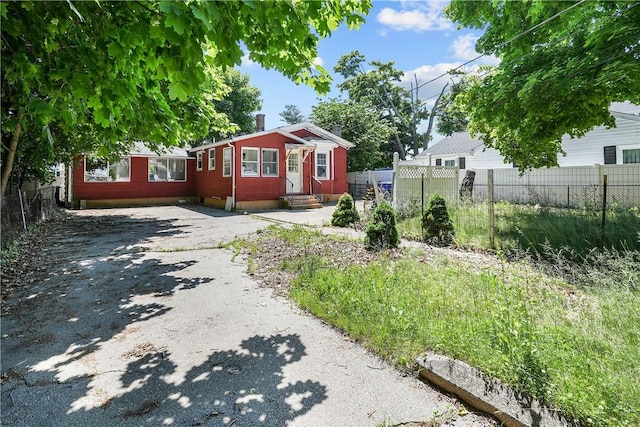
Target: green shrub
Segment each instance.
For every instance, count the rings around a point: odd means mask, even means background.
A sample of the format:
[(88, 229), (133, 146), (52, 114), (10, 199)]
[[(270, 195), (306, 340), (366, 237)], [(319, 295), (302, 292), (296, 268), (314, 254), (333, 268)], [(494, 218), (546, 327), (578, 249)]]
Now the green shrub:
[(423, 214), (422, 220), (423, 232), (423, 238), (426, 242), (444, 245), (448, 245), (453, 241), (454, 229), (453, 224), (448, 213), (445, 200), (439, 195), (436, 194), (430, 198), (428, 207)]
[(373, 217), (366, 227), (365, 246), (369, 249), (381, 249), (393, 247), (397, 247), (399, 243), (399, 238), (396, 223), (395, 212), (392, 206), (388, 202), (383, 202), (376, 207)]
[(355, 207), (354, 201), (352, 197), (349, 193), (343, 193), (340, 197), (337, 203), (336, 208), (332, 215), (331, 226), (346, 227), (359, 221), (360, 217)]

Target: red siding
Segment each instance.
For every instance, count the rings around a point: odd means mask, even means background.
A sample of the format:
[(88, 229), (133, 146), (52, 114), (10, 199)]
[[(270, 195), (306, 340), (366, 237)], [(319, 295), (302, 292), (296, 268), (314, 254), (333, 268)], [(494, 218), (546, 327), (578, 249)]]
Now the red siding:
[[(195, 184), (195, 193), (200, 197), (218, 198), (223, 200), (232, 195), (232, 177), (223, 177), (223, 150), (228, 146), (219, 146), (204, 150), (203, 156), (203, 171), (194, 171), (193, 175)], [(215, 150), (216, 160), (215, 170), (208, 170), (209, 157), (209, 150)]]
[[(280, 134), (274, 133), (236, 142), (236, 201), (242, 201), (265, 200), (275, 200), (285, 193), (286, 171), (286, 163), (285, 165), (286, 152), (285, 148), (286, 138)], [(257, 148), (261, 150), (264, 148), (277, 149), (279, 154), (278, 161), (278, 176), (274, 177), (268, 176), (261, 176), (262, 172), (260, 169), (260, 176), (247, 176), (243, 177), (241, 172), (242, 160), (242, 148)], [(262, 164), (262, 153), (260, 150), (259, 159), (259, 167), (261, 170)]]
[(130, 182), (84, 182), (84, 161), (80, 157), (74, 162), (73, 175), (73, 199), (78, 200), (82, 199), (90, 200), (168, 197), (194, 196), (195, 192), (195, 186), (192, 178), (195, 173), (195, 159), (187, 158), (187, 182), (149, 182), (148, 177), (148, 157), (130, 157)]

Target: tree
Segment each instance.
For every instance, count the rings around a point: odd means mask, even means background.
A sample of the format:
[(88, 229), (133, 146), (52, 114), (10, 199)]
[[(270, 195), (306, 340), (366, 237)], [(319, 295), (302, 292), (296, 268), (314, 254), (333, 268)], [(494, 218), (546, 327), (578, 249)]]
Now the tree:
[[(418, 135), (416, 128), (418, 122), (428, 117), (429, 113), (425, 106), (419, 102), (417, 94), (412, 98), (413, 91), (408, 92), (398, 84), (403, 76), (402, 72), (394, 68), (393, 62), (384, 63), (377, 61), (369, 62), (370, 70), (365, 69), (365, 57), (359, 51), (354, 51), (340, 58), (334, 70), (344, 77), (344, 81), (338, 85), (341, 91), (346, 92), (352, 101), (362, 103), (369, 108), (375, 109), (380, 117), (388, 121), (396, 130), (388, 144), (391, 152), (398, 152), (400, 159), (406, 160), (406, 146), (411, 149), (413, 155), (417, 155), (421, 146), (422, 136)], [(419, 87), (416, 83), (416, 92)]]
[(320, 103), (312, 108), (312, 113), (310, 117), (310, 121), (323, 129), (331, 131), (335, 125), (341, 126), (342, 137), (352, 142), (356, 145), (348, 151), (347, 162), (348, 171), (371, 170), (388, 164), (387, 159), (392, 158), (393, 151), (387, 152), (382, 151), (382, 146), (395, 131), (385, 119), (381, 119), (375, 110), (367, 107), (363, 104), (350, 101), (333, 99), (328, 101)]
[(353, 0), (327, 1), (317, 2), (295, 2), (286, 1), (257, 3), (249, 1), (219, 2), (198, 1), (186, 2), (31, 2), (0, 2), (2, 22), (1, 54), (3, 59), (2, 82), (2, 190), (4, 194), (23, 132), (48, 132), (54, 123), (69, 142), (73, 154), (80, 154), (80, 147), (73, 146), (77, 127), (86, 126), (95, 136), (91, 148), (103, 155), (127, 149), (134, 140), (143, 140), (153, 145), (182, 145), (188, 140), (204, 136), (212, 129), (223, 131), (231, 127), (225, 115), (216, 111), (212, 101), (224, 97), (225, 87), (220, 72), (240, 63), (245, 45), (251, 60), (279, 71), (296, 82), (308, 84), (320, 92), (328, 92), (330, 81), (328, 71), (313, 63), (317, 55), (317, 40), (330, 35), (343, 21), (351, 28), (358, 27), (372, 3)]
[(343, 193), (340, 197), (332, 214), (331, 225), (339, 227), (346, 227), (359, 221), (360, 221), (360, 216), (357, 210), (352, 196), (348, 193)]
[(455, 132), (466, 131), (469, 121), (465, 113), (456, 101), (457, 97), (466, 90), (469, 85), (464, 76), (461, 80), (456, 82), (449, 86), (450, 90), (441, 97), (436, 113), (437, 120), (436, 128), (438, 132), (443, 135), (450, 136)]
[[(253, 113), (260, 110), (262, 106), (261, 92), (259, 88), (250, 85), (250, 79), (248, 74), (243, 74), (239, 71), (234, 69), (227, 69), (224, 73), (224, 83), (228, 87), (229, 91), (222, 99), (214, 101), (214, 105), (217, 112), (224, 113), (232, 124), (237, 126), (237, 131), (247, 133), (253, 133), (256, 129), (255, 117)], [(213, 128), (207, 138), (223, 139), (231, 135), (230, 133), (217, 131)]]
[(470, 2), (462, 0), (453, 0), (446, 10), (447, 16), (465, 26), (485, 29), (484, 35), (478, 40), (476, 48), (480, 53), (497, 55), (502, 61), (497, 67), (486, 69), (486, 75), (469, 79), (470, 86), (459, 98), (470, 120), (469, 129), (472, 133), (480, 134), (485, 144), (498, 149), (508, 162), (514, 162), (524, 169), (534, 167), (557, 165), (557, 155), (561, 150), (561, 138), (567, 134), (573, 137), (580, 137), (597, 125), (614, 126), (615, 122), (609, 111), (610, 103), (617, 101), (629, 101), (640, 104), (640, 48), (639, 37), (640, 9), (637, 2), (607, 1), (554, 2), (539, 0), (515, 2), (489, 0)]
[(294, 105), (285, 105), (285, 109), (278, 114), (283, 118), (281, 120), (290, 125), (293, 124), (300, 123), (304, 121), (304, 117), (298, 107)]

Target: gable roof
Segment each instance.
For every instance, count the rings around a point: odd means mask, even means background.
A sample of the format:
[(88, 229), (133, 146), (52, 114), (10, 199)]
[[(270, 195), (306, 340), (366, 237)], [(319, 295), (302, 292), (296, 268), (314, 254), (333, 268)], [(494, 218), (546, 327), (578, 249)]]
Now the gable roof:
[[(281, 135), (295, 143), (306, 146), (315, 146), (314, 142), (323, 141), (329, 141), (348, 149), (354, 147), (354, 144), (336, 135), (308, 122), (303, 122), (297, 124), (285, 126), (263, 131), (237, 136), (207, 144), (205, 144), (189, 149), (188, 152), (195, 152), (214, 147), (231, 144), (235, 142), (276, 133)], [(292, 133), (299, 130), (306, 130), (319, 138), (306, 139), (298, 136)]]
[(633, 104), (628, 101), (623, 102), (613, 102), (610, 106), (609, 111), (615, 116), (621, 117), (638, 121), (640, 121), (640, 106)]
[(483, 145), (483, 141), (471, 137), (468, 131), (461, 132), (456, 132), (451, 135), (439, 141), (416, 156), (416, 158), (421, 158), (426, 157), (429, 155), (448, 155), (469, 154), (477, 147)]
[(309, 122), (303, 122), (295, 124), (286, 126), (278, 128), (290, 132), (294, 132), (300, 130), (305, 130), (320, 137), (319, 139), (323, 139), (327, 141), (333, 142), (342, 147), (347, 149), (352, 148), (356, 145), (353, 143), (339, 136), (320, 127)]

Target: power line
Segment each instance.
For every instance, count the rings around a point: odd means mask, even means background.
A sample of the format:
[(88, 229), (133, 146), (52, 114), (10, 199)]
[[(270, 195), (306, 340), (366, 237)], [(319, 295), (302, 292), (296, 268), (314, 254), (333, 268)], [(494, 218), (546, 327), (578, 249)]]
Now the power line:
[[(525, 35), (528, 34), (543, 25), (547, 23), (585, 2), (587, 0), (580, 0), (580, 1), (561, 11), (539, 23), (527, 30), (500, 44), (493, 49), (491, 53), (492, 53), (508, 44)], [(465, 66), (478, 60), (483, 57), (488, 55), (487, 53), (483, 53), (472, 59), (422, 84), (415, 89), (417, 89), (435, 81), (445, 76), (450, 74), (452, 71), (456, 71)]]

